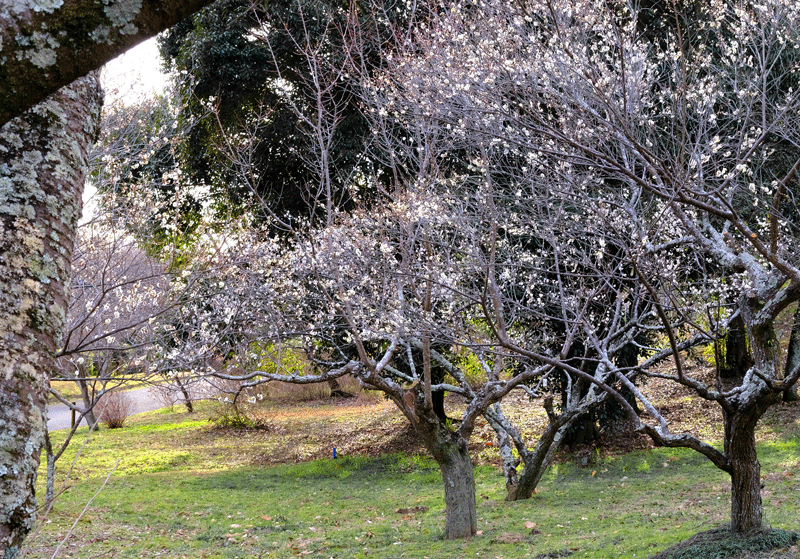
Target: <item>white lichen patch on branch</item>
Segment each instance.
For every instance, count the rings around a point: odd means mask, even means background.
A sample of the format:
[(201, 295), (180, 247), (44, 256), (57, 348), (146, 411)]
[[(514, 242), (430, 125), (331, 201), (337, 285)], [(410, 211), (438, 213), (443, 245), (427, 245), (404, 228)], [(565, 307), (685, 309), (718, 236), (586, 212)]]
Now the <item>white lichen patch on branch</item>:
[(37, 12), (41, 12), (52, 13), (56, 9), (60, 8), (63, 4), (63, 0), (39, 0), (32, 3), (34, 4), (33, 9)]
[(101, 43), (105, 42), (110, 43), (111, 31), (111, 27), (104, 25), (100, 25), (94, 30), (89, 34), (92, 40), (97, 43)]
[(18, 61), (28, 60), (37, 67), (43, 69), (52, 66), (56, 63), (57, 59), (56, 49), (59, 45), (58, 41), (49, 33), (43, 33), (36, 30), (31, 36), (17, 36), (16, 40), (18, 45), (22, 47), (30, 47), (24, 50), (20, 50), (15, 54)]
[(17, 15), (22, 14), (29, 10), (35, 12), (52, 13), (63, 5), (63, 0), (13, 0), (9, 7), (12, 13)]
[(120, 33), (124, 35), (133, 34), (139, 31), (136, 26), (132, 23), (141, 10), (142, 6), (142, 0), (123, 0), (116, 2), (112, 2), (104, 8), (104, 12), (114, 27), (120, 28)]

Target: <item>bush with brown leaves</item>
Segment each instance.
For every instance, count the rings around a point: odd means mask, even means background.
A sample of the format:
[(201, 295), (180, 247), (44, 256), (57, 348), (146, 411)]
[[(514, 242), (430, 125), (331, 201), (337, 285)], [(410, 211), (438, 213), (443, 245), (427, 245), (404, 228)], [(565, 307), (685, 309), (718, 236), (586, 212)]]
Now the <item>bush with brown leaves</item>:
[(132, 412), (134, 404), (129, 395), (124, 392), (111, 392), (104, 395), (97, 405), (99, 409), (97, 415), (104, 424), (110, 429), (120, 428), (124, 427), (125, 421)]

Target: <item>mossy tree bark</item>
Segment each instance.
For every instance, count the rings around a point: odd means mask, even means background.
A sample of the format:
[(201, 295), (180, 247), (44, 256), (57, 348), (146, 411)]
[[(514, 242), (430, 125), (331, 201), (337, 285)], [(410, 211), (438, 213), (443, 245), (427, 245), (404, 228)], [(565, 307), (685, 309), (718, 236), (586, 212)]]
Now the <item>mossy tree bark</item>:
[(445, 539), (456, 539), (469, 538), (475, 535), (477, 531), (477, 518), (475, 494), (475, 486), (473, 464), (468, 451), (467, 442), (459, 437), (452, 437), (441, 445), (441, 458), (437, 461), (441, 467), (444, 485), (446, 513)]
[(19, 555), (23, 541), (35, 523), (35, 485), (40, 453), (45, 440), (47, 387), (54, 364), (53, 356), (59, 347), (68, 301), (67, 293), (75, 232), (81, 210), (88, 146), (98, 130), (102, 95), (96, 76), (91, 74), (58, 92), (0, 129), (0, 299), (0, 331), (4, 337), (0, 349), (0, 491), (0, 557), (11, 559)]
[(738, 315), (731, 323), (725, 336), (719, 343), (717, 369), (721, 378), (726, 379), (741, 377), (742, 371), (746, 371), (752, 364), (752, 360), (748, 347), (746, 327), (740, 315)]
[(0, 64), (0, 126), (18, 116), (62, 87), (98, 68), (126, 50), (168, 28), (213, 1), (211, 0), (165, 0), (144, 2), (140, 0), (59, 0), (0, 0), (0, 59), (15, 62)]
[(423, 434), (426, 445), (441, 469), (443, 481), (446, 511), (445, 539), (457, 539), (470, 538), (477, 533), (477, 517), (475, 493), (474, 467), (468, 449), (467, 441), (456, 432), (452, 432), (437, 422), (428, 432)]

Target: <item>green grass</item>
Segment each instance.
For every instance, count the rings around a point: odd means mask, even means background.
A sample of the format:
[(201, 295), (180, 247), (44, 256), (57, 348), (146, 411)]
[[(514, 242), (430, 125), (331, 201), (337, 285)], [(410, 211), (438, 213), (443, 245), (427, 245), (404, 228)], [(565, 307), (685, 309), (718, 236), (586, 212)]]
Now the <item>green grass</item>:
[[(492, 465), (476, 466), (479, 535), (468, 541), (443, 541), (444, 509), (441, 477), (435, 463), (422, 455), (353, 456), (274, 466), (253, 466), (274, 448), (272, 439), (289, 435), (255, 431), (238, 436), (217, 432), (207, 421), (179, 413), (155, 412), (134, 420), (123, 430), (103, 430), (90, 439), (76, 468), (70, 489), (61, 496), (38, 536), (31, 542), (30, 558), (49, 557), (119, 458), (119, 463), (108, 483), (91, 504), (62, 551), (61, 556), (130, 558), (155, 556), (173, 558), (299, 557), (374, 558), (531, 557), (571, 553), (573, 557), (614, 558), (647, 557), (701, 531), (712, 529), (729, 519), (729, 479), (696, 453), (678, 449), (659, 449), (609, 457), (585, 470), (571, 463), (555, 464), (546, 474), (539, 491), (531, 500), (505, 503), (503, 475)], [(800, 512), (800, 440), (777, 435), (760, 446), (761, 469), (765, 475), (764, 504), (767, 521), (775, 527), (796, 528)], [(310, 429), (309, 419), (301, 418), (295, 424)], [(73, 459), (65, 456), (62, 469)]]

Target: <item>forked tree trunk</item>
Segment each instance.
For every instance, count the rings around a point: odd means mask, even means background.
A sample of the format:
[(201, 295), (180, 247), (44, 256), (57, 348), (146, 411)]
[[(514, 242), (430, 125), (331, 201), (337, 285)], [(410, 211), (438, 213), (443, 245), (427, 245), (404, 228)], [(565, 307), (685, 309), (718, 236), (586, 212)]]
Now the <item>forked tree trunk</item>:
[(562, 415), (555, 421), (551, 420), (546, 427), (533, 451), (528, 453), (523, 459), (524, 468), (515, 487), (510, 488), (507, 492), (506, 501), (513, 501), (531, 498), (556, 452), (561, 445), (561, 441), (572, 422)]
[(68, 301), (67, 286), (76, 227), (81, 210), (81, 197), (87, 165), (87, 147), (97, 130), (102, 96), (95, 75), (75, 82), (0, 129), (0, 330), (3, 336), (0, 348), (0, 502), (0, 557), (10, 559), (18, 557), (24, 540), (34, 525), (36, 507), (35, 486), (40, 454), (45, 438), (47, 389), (50, 375), (55, 369), (54, 354), (60, 343)]
[[(506, 481), (506, 501), (516, 501), (530, 498), (533, 494), (557, 450), (567, 430), (586, 408), (574, 409), (556, 415), (553, 405), (553, 396), (548, 394), (543, 404), (548, 416), (549, 420), (533, 451), (528, 449), (523, 438), (515, 426), (506, 420), (499, 405), (493, 406), (484, 416), (498, 435)], [(516, 469), (517, 461), (512, 458), (510, 446), (511, 440), (516, 448), (523, 465), (523, 471), (518, 475)]]

